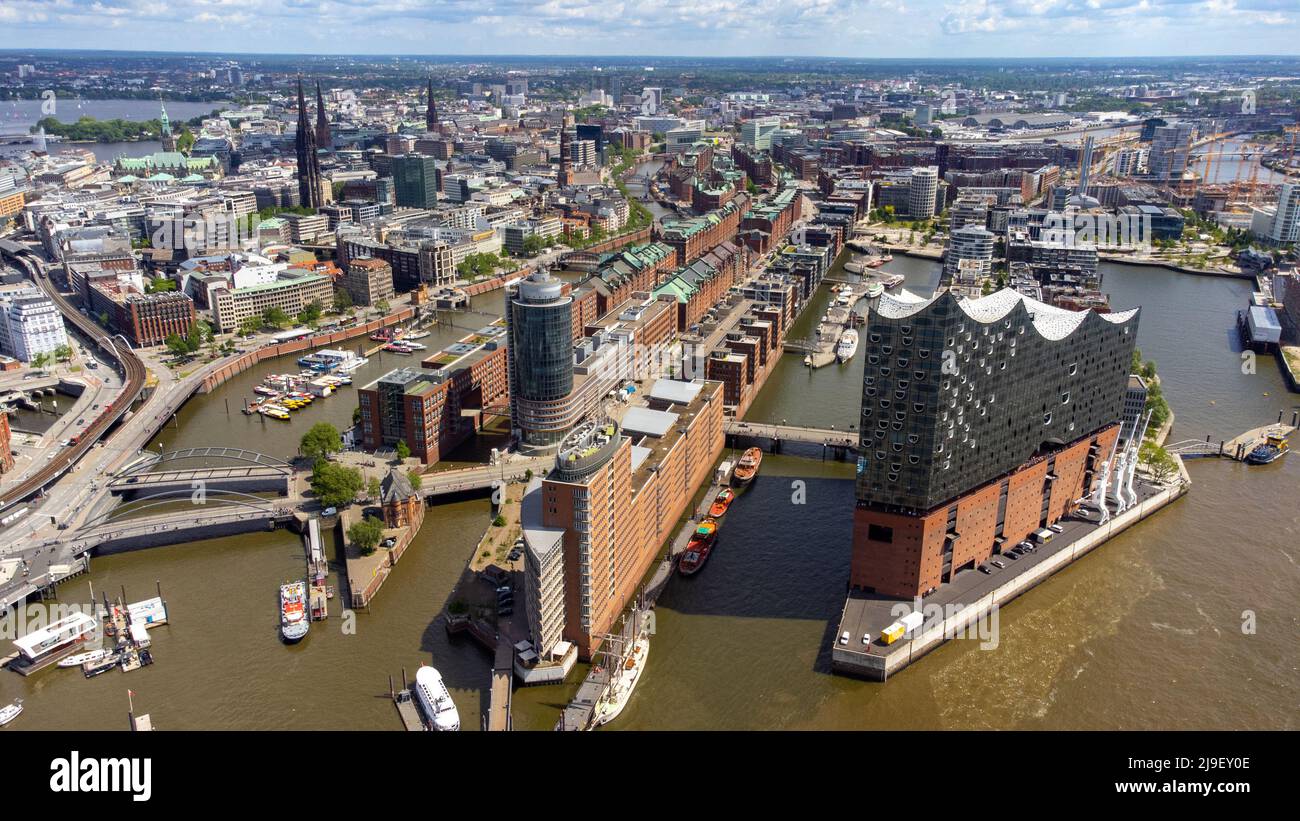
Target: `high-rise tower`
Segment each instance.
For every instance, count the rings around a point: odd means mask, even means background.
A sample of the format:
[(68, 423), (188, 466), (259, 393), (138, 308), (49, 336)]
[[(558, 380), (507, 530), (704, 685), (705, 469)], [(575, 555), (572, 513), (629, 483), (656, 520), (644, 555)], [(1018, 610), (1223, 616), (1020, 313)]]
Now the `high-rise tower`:
[(297, 88), (298, 119), (295, 144), (299, 190), (301, 205), (316, 209), (322, 206), (321, 178), (314, 131), (308, 117), (301, 77), (299, 77)]
[(569, 119), (567, 114), (562, 117), (560, 128), (560, 167), (557, 177), (557, 181), (560, 186), (567, 186), (572, 182), (571, 159), (571, 149), (568, 135)]

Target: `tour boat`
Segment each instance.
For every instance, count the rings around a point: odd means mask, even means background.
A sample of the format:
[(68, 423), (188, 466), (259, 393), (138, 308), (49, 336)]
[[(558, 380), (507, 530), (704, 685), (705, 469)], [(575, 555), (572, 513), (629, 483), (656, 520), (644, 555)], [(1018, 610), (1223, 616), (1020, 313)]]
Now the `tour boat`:
[(398, 343), (391, 343), (383, 346), (383, 351), (404, 355), (410, 355), (412, 352), (412, 348), (404, 344)]
[(428, 725), (438, 731), (458, 731), (460, 727), (458, 711), (440, 674), (435, 668), (426, 665), (420, 667), (416, 674), (414, 690)]
[(0, 726), (4, 726), (8, 724), (18, 717), (23, 711), (21, 699), (0, 709)]
[(857, 331), (851, 328), (845, 330), (841, 336), (836, 348), (836, 356), (838, 361), (842, 362), (846, 362), (855, 355), (858, 345), (859, 339)]
[(618, 669), (612, 672), (613, 678), (609, 688), (596, 704), (592, 720), (594, 726), (600, 726), (616, 719), (626, 706), (639, 679), (645, 668), (649, 650), (649, 637), (643, 629), (638, 635), (629, 653)]
[(883, 281), (885, 288), (894, 288), (901, 284), (905, 281), (905, 277), (900, 274), (890, 274), (886, 273), (883, 277)]
[(866, 296), (869, 298), (877, 298), (883, 294), (885, 289), (884, 284), (878, 281), (872, 281), (867, 284)]
[(108, 649), (98, 649), (91, 651), (72, 655), (60, 660), (57, 665), (58, 667), (67, 668), (75, 667), (90, 663), (94, 663), (102, 660), (109, 655), (112, 651)]
[(305, 583), (299, 580), (280, 586), (281, 633), (285, 643), (297, 643), (308, 633), (309, 625), (306, 610), (307, 591)]
[(1288, 440), (1284, 437), (1271, 434), (1264, 443), (1251, 450), (1245, 458), (1246, 464), (1257, 465), (1268, 464), (1285, 455), (1289, 450)]
[(745, 486), (753, 480), (761, 463), (763, 454), (761, 449), (757, 447), (751, 447), (745, 451), (734, 471), (734, 483), (739, 486)]
[(724, 488), (715, 499), (709, 510), (709, 516), (716, 518), (721, 518), (727, 511), (735, 495), (733, 491)]

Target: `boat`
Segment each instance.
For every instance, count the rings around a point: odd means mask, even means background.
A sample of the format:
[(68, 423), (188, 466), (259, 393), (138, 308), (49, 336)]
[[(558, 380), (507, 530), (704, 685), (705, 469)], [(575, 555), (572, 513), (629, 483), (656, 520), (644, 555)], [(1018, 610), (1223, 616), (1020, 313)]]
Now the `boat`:
[(111, 652), (98, 660), (91, 661), (82, 665), (83, 674), (87, 678), (91, 678), (107, 672), (119, 666), (121, 659), (121, 654), (115, 652)]
[(734, 492), (730, 489), (724, 488), (715, 499), (709, 510), (709, 516), (715, 518), (721, 518), (727, 511), (735, 496)]
[(877, 298), (883, 294), (885, 289), (884, 284), (878, 281), (872, 281), (867, 284), (866, 296), (869, 298)]
[(678, 563), (678, 570), (684, 575), (692, 575), (697, 572), (707, 560), (716, 541), (717, 529), (717, 522), (711, 519), (707, 519), (698, 525), (689, 542), (686, 549)]
[(406, 345), (399, 343), (390, 343), (383, 346), (382, 351), (404, 355), (410, 355), (413, 349)]
[(846, 362), (855, 355), (858, 345), (859, 338), (856, 330), (850, 328), (843, 331), (836, 347), (836, 356), (838, 361), (842, 362)]
[(416, 673), (414, 690), (428, 726), (437, 731), (458, 731), (460, 727), (458, 711), (440, 674), (435, 668), (424, 664)]
[[(368, 363), (370, 359), (362, 357), (357, 357), (340, 365), (337, 370), (342, 373), (349, 373)], [(350, 384), (350, 376), (349, 381), (345, 384)]]
[(837, 305), (844, 306), (848, 306), (853, 300), (853, 296), (851, 292), (842, 292), (835, 301)]
[(309, 627), (306, 611), (307, 592), (305, 583), (299, 580), (280, 586), (281, 633), (285, 643), (294, 643), (299, 641), (307, 634)]
[(879, 268), (888, 260), (883, 257), (876, 257), (866, 262), (865, 265), (871, 268)]
[(253, 388), (255, 393), (264, 396), (277, 396), (278, 392), (273, 388), (263, 385), (259, 385)]
[(905, 277), (901, 274), (893, 274), (885, 273), (882, 278), (885, 288), (894, 288), (904, 283)]
[(68, 668), (80, 666), (100, 661), (110, 654), (112, 651), (108, 649), (98, 649), (91, 651), (72, 655), (60, 660), (57, 665), (59, 668)]
[(649, 645), (648, 634), (643, 630), (638, 633), (629, 653), (613, 674), (613, 680), (609, 688), (597, 703), (591, 720), (594, 726), (600, 726), (615, 720), (626, 706), (638, 681), (644, 670), (648, 659)]
[(403, 336), (403, 340), (416, 340), (428, 337), (431, 334), (427, 331), (420, 331), (412, 333), (408, 333)]
[(733, 480), (735, 484), (742, 487), (750, 483), (754, 478), (761, 463), (763, 454), (761, 449), (757, 447), (751, 447), (745, 451), (734, 471)]
[(4, 726), (10, 723), (18, 717), (23, 711), (22, 701), (20, 699), (0, 709), (0, 726)]
[(1289, 443), (1285, 437), (1278, 435), (1269, 435), (1264, 443), (1251, 450), (1245, 458), (1246, 464), (1257, 465), (1269, 464), (1285, 455), (1289, 450)]
[(263, 406), (258, 411), (263, 415), (275, 419), (286, 421), (290, 419), (289, 411), (285, 408), (278, 406)]
[(811, 355), (805, 355), (803, 362), (804, 365), (808, 367), (812, 367), (813, 361)]

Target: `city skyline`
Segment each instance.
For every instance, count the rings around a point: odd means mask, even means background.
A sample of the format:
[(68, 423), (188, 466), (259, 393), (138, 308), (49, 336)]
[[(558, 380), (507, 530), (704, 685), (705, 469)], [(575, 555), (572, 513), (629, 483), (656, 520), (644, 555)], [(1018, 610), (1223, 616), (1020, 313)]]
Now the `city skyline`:
[[(353, 55), (420, 56), (422, 52), (452, 56), (564, 55), (675, 57), (707, 53), (721, 57), (984, 58), (1013, 52), (1021, 58), (1291, 55), (1300, 39), (1300, 14), (1288, 0), (1016, 0), (949, 3), (938, 0), (756, 0), (614, 2), (593, 7), (573, 0), (550, 0), (544, 3), (393, 0), (372, 4), (327, 1), (209, 0), (179, 7), (142, 0), (13, 0), (0, 7), (0, 22), (6, 31), (0, 49), (92, 49), (103, 44), (106, 31), (137, 31), (151, 24), (200, 26), (205, 51), (225, 53), (334, 54), (342, 42)], [(298, 33), (294, 43), (286, 43), (279, 33), (287, 29)]]

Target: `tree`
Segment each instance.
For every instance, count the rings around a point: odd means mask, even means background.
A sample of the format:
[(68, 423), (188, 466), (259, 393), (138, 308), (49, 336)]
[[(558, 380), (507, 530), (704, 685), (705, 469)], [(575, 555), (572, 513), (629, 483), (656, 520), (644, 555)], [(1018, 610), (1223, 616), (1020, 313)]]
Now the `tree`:
[(249, 316), (242, 321), (239, 327), (239, 331), (240, 335), (248, 335), (256, 333), (262, 327), (263, 323), (262, 317), (256, 316)]
[(379, 478), (375, 476), (371, 476), (368, 480), (367, 485), (367, 494), (370, 499), (378, 499), (382, 491), (381, 482)]
[(50, 354), (46, 352), (41, 352), (34, 355), (30, 361), (33, 366), (38, 369), (46, 367), (50, 363), (51, 359)]
[(297, 315), (297, 320), (299, 324), (306, 325), (316, 321), (320, 318), (323, 308), (319, 301), (313, 301), (303, 308)]
[(170, 292), (177, 290), (177, 285), (175, 281), (169, 278), (163, 277), (159, 277), (151, 280), (146, 287), (146, 293), (153, 293)]
[(421, 474), (417, 471), (413, 470), (407, 472), (407, 477), (410, 482), (412, 487), (415, 491), (419, 491), (422, 486), (422, 479)]
[(1179, 471), (1176, 462), (1166, 449), (1152, 441), (1147, 441), (1141, 447), (1139, 453), (1139, 462), (1145, 466), (1156, 483), (1164, 483)]
[(273, 306), (265, 310), (262, 316), (263, 321), (265, 325), (277, 327), (282, 327), (290, 321), (290, 318), (281, 308)]
[(395, 446), (396, 453), (399, 459), (404, 460), (411, 456), (411, 452), (410, 448), (405, 441), (399, 439)]
[(323, 460), (317, 460), (309, 483), (323, 506), (330, 507), (340, 507), (349, 504), (362, 489), (364, 485), (363, 477), (359, 470)]
[(191, 326), (188, 334), (186, 338), (186, 346), (189, 352), (192, 353), (199, 351), (206, 340), (211, 338), (211, 328), (206, 323), (196, 320)]
[(338, 429), (332, 424), (324, 422), (314, 424), (300, 441), (299, 451), (304, 455), (313, 459), (321, 459), (342, 450), (342, 441)]
[(336, 288), (334, 296), (334, 309), (339, 312), (344, 312), (350, 310), (354, 304), (350, 294), (346, 289), (340, 288)]
[(390, 303), (386, 300), (379, 300), (374, 305), (375, 309), (382, 314), (386, 314), (390, 308)]
[(175, 333), (171, 333), (165, 338), (164, 343), (169, 353), (177, 357), (187, 356), (190, 352), (188, 340)]
[(347, 533), (348, 537), (359, 549), (362, 555), (370, 555), (378, 545), (383, 535), (383, 522), (374, 516), (366, 516), (363, 520), (356, 522), (349, 527)]
[(66, 344), (58, 345), (53, 353), (57, 361), (68, 361), (72, 356), (72, 348)]

